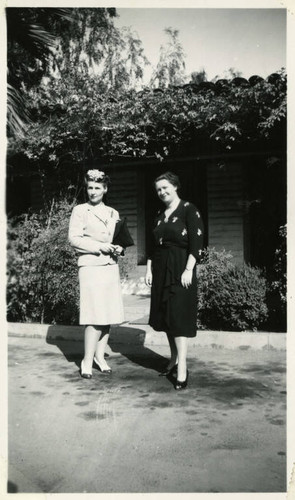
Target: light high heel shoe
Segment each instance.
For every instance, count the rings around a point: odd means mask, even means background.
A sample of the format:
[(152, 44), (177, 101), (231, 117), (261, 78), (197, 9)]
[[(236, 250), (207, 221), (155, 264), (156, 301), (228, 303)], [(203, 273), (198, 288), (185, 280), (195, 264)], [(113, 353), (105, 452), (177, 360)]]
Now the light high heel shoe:
[(94, 355), (94, 361), (98, 368), (99, 368), (100, 372), (106, 374), (110, 374), (112, 373), (112, 369), (110, 368), (106, 369), (102, 369), (98, 361)]
[(91, 379), (92, 377), (92, 373), (88, 373), (84, 372), (84, 364), (82, 359), (80, 369), (80, 373), (81, 377), (87, 379)]

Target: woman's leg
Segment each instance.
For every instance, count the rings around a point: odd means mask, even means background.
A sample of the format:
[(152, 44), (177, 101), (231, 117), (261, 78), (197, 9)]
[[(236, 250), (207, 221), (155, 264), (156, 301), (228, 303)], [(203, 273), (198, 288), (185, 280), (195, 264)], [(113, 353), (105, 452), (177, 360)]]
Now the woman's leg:
[(108, 344), (109, 336), (110, 325), (104, 325), (104, 326), (97, 327), (101, 329), (101, 334), (97, 342), (94, 356), (97, 360), (102, 370), (105, 370), (110, 369), (104, 357), (107, 344)]
[(177, 349), (175, 341), (175, 338), (171, 336), (167, 333), (167, 338), (169, 343), (171, 354), (171, 358), (168, 364), (167, 368), (168, 370), (172, 369), (175, 365), (177, 361)]
[(85, 327), (84, 340), (84, 353), (83, 366), (86, 373), (92, 373), (92, 368), (93, 360), (95, 353), (98, 341), (101, 335), (101, 327), (93, 325), (88, 325)]
[(187, 337), (183, 337), (181, 336), (179, 337), (175, 337), (175, 342), (177, 350), (178, 359), (177, 380), (182, 382), (186, 380), (187, 372), (187, 351), (188, 341)]

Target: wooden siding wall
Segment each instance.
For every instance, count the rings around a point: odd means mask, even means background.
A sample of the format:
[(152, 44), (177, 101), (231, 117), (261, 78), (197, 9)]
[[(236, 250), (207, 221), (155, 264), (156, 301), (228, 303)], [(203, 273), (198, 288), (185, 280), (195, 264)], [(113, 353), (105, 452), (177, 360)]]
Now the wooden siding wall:
[[(245, 259), (245, 221), (242, 202), (244, 195), (243, 166), (239, 163), (227, 163), (221, 167), (216, 163), (207, 164), (208, 233), (208, 245), (219, 250), (223, 249), (232, 251), (236, 263), (243, 263)], [(133, 267), (145, 262), (145, 222), (145, 181), (140, 168), (123, 166), (125, 167), (109, 169), (108, 172), (111, 178), (111, 183), (106, 202), (118, 210), (122, 217), (127, 217), (129, 229), (135, 244), (126, 251)], [(31, 181), (31, 201), (34, 209), (41, 208), (42, 200), (39, 178)]]
[(111, 183), (109, 191), (107, 194), (107, 203), (119, 211), (121, 217), (127, 217), (128, 228), (134, 241), (135, 245), (127, 249), (127, 255), (134, 265), (136, 265), (138, 261), (138, 234), (137, 229), (138, 225), (137, 210), (138, 197), (137, 178), (137, 171), (134, 169), (128, 169), (125, 167), (114, 171), (110, 171)]
[(242, 205), (243, 195), (243, 168), (241, 164), (237, 163), (231, 163), (220, 166), (216, 163), (212, 163), (208, 165), (207, 176), (208, 202), (208, 246), (215, 247), (218, 251), (224, 249), (232, 252), (236, 263), (244, 263), (244, 221)]

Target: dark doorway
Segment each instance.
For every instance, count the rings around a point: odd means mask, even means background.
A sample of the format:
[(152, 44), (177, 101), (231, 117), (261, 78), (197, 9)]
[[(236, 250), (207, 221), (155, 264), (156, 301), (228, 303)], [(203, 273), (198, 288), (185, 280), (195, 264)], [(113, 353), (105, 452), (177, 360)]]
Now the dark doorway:
[(276, 249), (279, 241), (279, 228), (286, 223), (286, 206), (287, 196), (286, 165), (282, 159), (274, 159), (277, 161), (255, 160), (247, 167), (248, 179), (248, 195), (250, 202), (249, 212), (250, 232), (250, 264), (262, 268), (266, 268), (269, 272), (273, 267)]

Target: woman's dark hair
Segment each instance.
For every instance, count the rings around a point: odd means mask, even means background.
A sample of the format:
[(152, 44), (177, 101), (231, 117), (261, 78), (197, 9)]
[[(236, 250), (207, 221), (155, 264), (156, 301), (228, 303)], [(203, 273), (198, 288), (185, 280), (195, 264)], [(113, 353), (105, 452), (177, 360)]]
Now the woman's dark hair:
[(154, 186), (156, 187), (156, 183), (160, 181), (161, 180), (166, 180), (171, 184), (178, 189), (180, 189), (181, 185), (179, 179), (177, 175), (169, 171), (167, 171), (156, 178), (154, 182)]
[(104, 172), (97, 169), (89, 169), (86, 173), (84, 179), (84, 181), (86, 186), (89, 181), (97, 182), (103, 184), (107, 188), (110, 183), (110, 178)]

